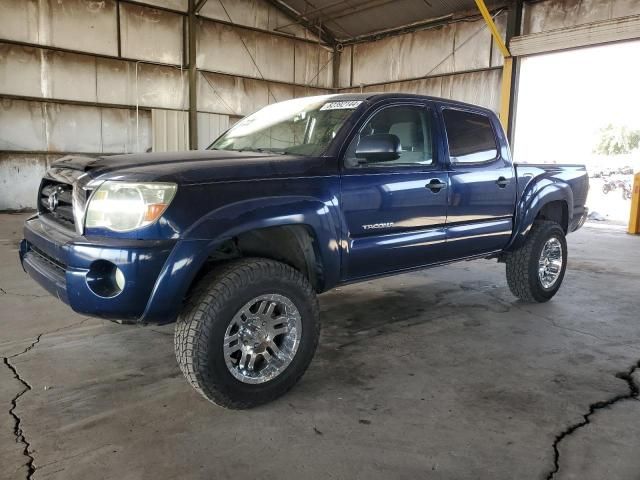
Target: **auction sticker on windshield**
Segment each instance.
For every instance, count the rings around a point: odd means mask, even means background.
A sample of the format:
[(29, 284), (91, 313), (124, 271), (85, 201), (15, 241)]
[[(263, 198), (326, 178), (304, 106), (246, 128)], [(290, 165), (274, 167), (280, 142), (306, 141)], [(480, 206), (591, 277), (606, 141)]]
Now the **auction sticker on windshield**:
[(335, 102), (329, 102), (323, 105), (319, 110), (330, 110), (349, 109), (353, 109), (360, 105), (363, 101), (337, 101)]

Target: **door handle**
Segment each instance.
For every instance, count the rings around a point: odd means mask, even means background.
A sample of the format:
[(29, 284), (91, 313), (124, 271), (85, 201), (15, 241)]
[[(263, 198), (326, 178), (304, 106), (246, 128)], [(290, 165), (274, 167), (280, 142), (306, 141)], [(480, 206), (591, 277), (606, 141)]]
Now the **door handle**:
[(508, 181), (505, 177), (500, 176), (498, 179), (495, 183), (501, 188), (505, 188), (509, 183), (509, 179)]
[(442, 189), (446, 188), (447, 184), (442, 182), (438, 179), (433, 179), (429, 181), (425, 187), (429, 189), (434, 193), (438, 193)]

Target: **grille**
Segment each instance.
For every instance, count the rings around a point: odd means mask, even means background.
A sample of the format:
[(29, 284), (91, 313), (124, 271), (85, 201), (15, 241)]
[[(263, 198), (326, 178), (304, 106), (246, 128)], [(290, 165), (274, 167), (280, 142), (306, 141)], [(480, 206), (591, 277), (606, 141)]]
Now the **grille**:
[(54, 180), (44, 179), (42, 183), (39, 195), (39, 212), (46, 215), (67, 228), (74, 229), (75, 225), (73, 210), (73, 204), (72, 195), (73, 189), (72, 185), (60, 182)]

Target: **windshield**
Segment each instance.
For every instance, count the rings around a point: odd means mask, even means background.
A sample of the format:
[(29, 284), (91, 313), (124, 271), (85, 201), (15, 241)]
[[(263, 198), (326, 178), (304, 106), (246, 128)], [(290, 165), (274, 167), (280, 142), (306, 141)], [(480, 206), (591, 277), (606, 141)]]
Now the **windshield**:
[(241, 120), (211, 145), (210, 149), (245, 151), (265, 151), (285, 154), (295, 154), (311, 156), (322, 154), (326, 149), (348, 117), (363, 101), (339, 100), (332, 95), (306, 97), (272, 104)]

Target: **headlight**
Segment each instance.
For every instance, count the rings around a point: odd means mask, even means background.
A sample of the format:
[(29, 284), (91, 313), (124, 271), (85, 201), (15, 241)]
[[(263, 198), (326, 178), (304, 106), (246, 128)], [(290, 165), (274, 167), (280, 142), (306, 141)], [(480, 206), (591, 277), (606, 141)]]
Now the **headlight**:
[(94, 192), (87, 209), (85, 223), (85, 228), (105, 228), (119, 232), (131, 231), (154, 223), (164, 212), (174, 197), (177, 189), (177, 185), (170, 183), (134, 183), (115, 181), (106, 181)]

